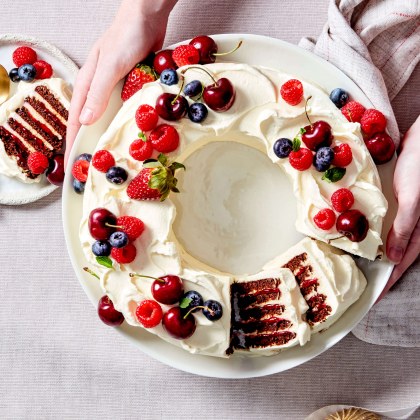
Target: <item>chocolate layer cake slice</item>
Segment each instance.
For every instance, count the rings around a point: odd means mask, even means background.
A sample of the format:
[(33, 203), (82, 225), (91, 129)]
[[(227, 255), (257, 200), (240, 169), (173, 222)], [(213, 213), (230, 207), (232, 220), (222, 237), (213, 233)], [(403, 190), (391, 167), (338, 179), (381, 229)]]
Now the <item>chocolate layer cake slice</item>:
[(30, 84), (22, 82), (18, 86), (17, 92), (0, 107), (0, 173), (10, 176), (15, 176), (25, 182), (39, 181), (39, 176), (32, 173), (28, 167), (27, 161), (29, 154), (36, 151), (43, 153), (49, 158), (63, 150), (65, 144), (70, 93), (66, 83), (60, 79), (49, 79)]
[(257, 275), (237, 280), (231, 284), (231, 341), (228, 353), (230, 354), (236, 351), (246, 351), (269, 355), (291, 346), (306, 343), (310, 336), (309, 325), (303, 321), (303, 314), (308, 309), (300, 293), (293, 275), (288, 269), (277, 269), (263, 272)]

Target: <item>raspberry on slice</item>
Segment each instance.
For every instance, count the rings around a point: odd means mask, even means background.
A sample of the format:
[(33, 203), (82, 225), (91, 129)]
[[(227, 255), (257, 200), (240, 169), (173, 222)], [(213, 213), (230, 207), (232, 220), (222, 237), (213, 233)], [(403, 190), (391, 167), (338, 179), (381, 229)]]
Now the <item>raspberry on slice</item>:
[(127, 234), (128, 237), (131, 242), (137, 239), (143, 232), (145, 228), (143, 221), (135, 217), (131, 216), (121, 216), (117, 218), (116, 225), (119, 226), (118, 231), (121, 231)]
[(111, 251), (111, 257), (117, 262), (121, 264), (127, 264), (133, 262), (136, 257), (137, 252), (135, 246), (131, 243), (129, 243), (129, 244), (121, 248), (115, 248), (113, 247)]
[(111, 153), (107, 150), (99, 150), (93, 155), (92, 160), (92, 164), (94, 168), (101, 172), (105, 173), (109, 170), (108, 169), (115, 165), (115, 160)]
[(147, 104), (144, 104), (139, 106), (136, 112), (135, 117), (136, 123), (140, 130), (145, 131), (149, 131), (155, 128), (158, 122), (158, 118), (159, 118), (158, 114), (155, 109), (151, 106)]
[(146, 328), (152, 328), (158, 325), (161, 321), (163, 317), (163, 312), (161, 307), (157, 301), (151, 300), (145, 300), (140, 302), (136, 310), (136, 316), (139, 322)]
[(130, 145), (129, 149), (129, 153), (135, 160), (142, 161), (151, 158), (153, 151), (153, 147), (150, 141), (144, 140), (141, 136), (141, 138), (134, 140)]
[(299, 150), (290, 152), (289, 157), (289, 162), (293, 168), (297, 170), (302, 171), (309, 169), (311, 167), (313, 159), (313, 154), (309, 149), (305, 148), (300, 148)]
[(18, 47), (13, 53), (12, 57), (13, 61), (17, 68), (25, 64), (32, 64), (37, 61), (37, 54), (32, 48), (25, 46), (21, 46), (23, 47)]
[(303, 88), (302, 84), (299, 80), (295, 79), (290, 79), (281, 86), (280, 91), (281, 96), (288, 104), (293, 106), (298, 105), (301, 101), (303, 97)]
[(344, 105), (341, 109), (341, 111), (348, 121), (353, 122), (358, 122), (360, 123), (362, 117), (365, 111), (365, 107), (356, 101), (351, 101)]
[(336, 218), (334, 211), (328, 208), (327, 208), (320, 210), (314, 217), (314, 222), (318, 228), (322, 229), (323, 230), (328, 230), (332, 228), (335, 224)]
[(34, 174), (41, 174), (45, 172), (49, 165), (49, 161), (48, 159), (43, 153), (39, 152), (34, 152), (29, 155), (27, 162), (29, 170)]
[(179, 135), (177, 131), (173, 126), (166, 124), (161, 124), (152, 131), (149, 136), (149, 140), (154, 148), (156, 150), (162, 153), (169, 153), (177, 149), (179, 145)]
[(200, 59), (200, 55), (198, 50), (194, 46), (190, 45), (183, 45), (176, 47), (172, 53), (172, 57), (177, 66), (179, 67), (187, 65), (191, 65), (198, 64)]
[(353, 206), (354, 202), (354, 196), (352, 192), (348, 189), (344, 188), (341, 188), (334, 192), (331, 197), (332, 206), (336, 211), (341, 213), (345, 211), (350, 209)]
[(36, 79), (45, 79), (50, 78), (53, 74), (53, 70), (51, 65), (45, 61), (44, 60), (40, 60), (33, 63), (33, 65), (36, 70)]
[(376, 133), (384, 131), (386, 127), (387, 121), (385, 116), (379, 111), (375, 109), (367, 109), (364, 113), (362, 117), (360, 122), (363, 132), (370, 136)]
[(74, 178), (83, 183), (85, 183), (87, 179), (88, 175), (89, 167), (90, 165), (88, 161), (84, 160), (77, 160), (73, 165), (72, 170), (72, 174)]
[(353, 157), (351, 148), (348, 144), (344, 143), (341, 144), (333, 148), (334, 156), (332, 163), (335, 166), (341, 167), (345, 167), (349, 165), (351, 162)]

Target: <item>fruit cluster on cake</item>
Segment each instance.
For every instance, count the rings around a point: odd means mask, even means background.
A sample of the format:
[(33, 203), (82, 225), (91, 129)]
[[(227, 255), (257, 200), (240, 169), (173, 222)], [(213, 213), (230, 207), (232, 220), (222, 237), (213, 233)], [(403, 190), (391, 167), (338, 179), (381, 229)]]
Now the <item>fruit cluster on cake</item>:
[[(127, 77), (122, 93), (125, 103), (99, 141), (93, 156), (85, 153), (77, 158), (73, 166), (74, 190), (83, 194), (83, 216), (80, 227), (80, 241), (87, 259), (94, 268), (85, 269), (98, 278), (105, 295), (99, 303), (98, 312), (102, 320), (109, 325), (120, 325), (124, 320), (131, 325), (144, 328), (165, 340), (190, 352), (222, 357), (235, 353), (265, 355), (308, 342), (312, 334), (328, 328), (361, 296), (367, 281), (348, 253), (373, 260), (380, 255), (382, 221), (387, 209), (376, 167), (368, 149), (379, 151), (372, 154), (381, 164), (392, 157), (393, 147), (385, 132), (386, 121), (379, 111), (365, 109), (340, 88), (329, 95), (314, 85), (277, 70), (234, 63), (213, 63), (218, 49), (212, 38), (203, 36), (194, 39), (190, 44), (157, 53), (152, 64), (139, 64)], [(296, 229), (307, 237), (286, 252), (266, 262), (258, 272), (240, 276), (218, 270), (191, 257), (177, 239), (172, 228), (177, 213), (172, 196), (183, 191), (176, 174), (188, 169), (187, 159), (196, 151), (213, 142), (237, 142), (264, 152), (274, 164), (283, 169), (292, 184), (297, 208)]]

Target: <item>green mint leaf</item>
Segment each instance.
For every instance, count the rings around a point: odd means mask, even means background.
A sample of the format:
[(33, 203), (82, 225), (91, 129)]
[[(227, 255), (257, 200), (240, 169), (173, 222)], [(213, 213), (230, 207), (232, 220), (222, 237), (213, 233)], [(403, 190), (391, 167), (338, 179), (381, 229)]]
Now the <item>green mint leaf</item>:
[(301, 145), (301, 141), (296, 136), (293, 140), (292, 145), (292, 150), (296, 152), (300, 149)]
[(179, 306), (181, 309), (185, 309), (188, 308), (188, 307), (192, 300), (193, 299), (189, 298), (183, 297), (185, 298), (181, 299)]
[(104, 256), (97, 256), (96, 259), (97, 263), (107, 268), (113, 268), (112, 260), (108, 257)]
[(138, 134), (138, 136), (142, 141), (146, 142), (147, 140), (146, 134), (144, 132), (140, 131)]
[(333, 167), (335, 168), (331, 168), (326, 171), (325, 172), (322, 178), (322, 180), (327, 180), (325, 181), (330, 182), (334, 183), (337, 182), (343, 178), (346, 172), (346, 168)]

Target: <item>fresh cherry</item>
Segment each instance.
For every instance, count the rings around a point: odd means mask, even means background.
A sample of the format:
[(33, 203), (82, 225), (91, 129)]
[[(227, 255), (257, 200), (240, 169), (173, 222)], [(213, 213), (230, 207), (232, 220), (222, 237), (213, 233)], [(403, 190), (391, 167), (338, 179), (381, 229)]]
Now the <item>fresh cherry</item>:
[(58, 186), (62, 185), (64, 178), (65, 173), (64, 172), (64, 154), (56, 154), (50, 160), (50, 164), (47, 170), (46, 175), (49, 182), (53, 184)]
[(89, 216), (88, 224), (90, 233), (93, 238), (97, 240), (107, 240), (112, 233), (116, 230), (116, 222), (117, 220), (114, 214), (113, 214), (108, 210), (104, 208), (97, 208), (92, 210)]
[(304, 127), (305, 133), (302, 134), (302, 140), (309, 149), (315, 151), (321, 147), (330, 146), (332, 143), (333, 137), (331, 127), (327, 122), (319, 120), (312, 124), (308, 125)]
[(154, 58), (153, 62), (153, 66), (156, 72), (160, 74), (161, 73), (166, 69), (176, 69), (177, 67), (172, 57), (172, 52), (174, 51), (170, 49), (166, 49), (159, 52), (158, 52)]
[(177, 339), (186, 339), (192, 336), (195, 331), (196, 327), (196, 322), (194, 316), (190, 314), (186, 315), (183, 314), (180, 307), (173, 307), (164, 314), (162, 322), (164, 327), (168, 334)]
[(99, 300), (98, 305), (98, 315), (101, 320), (107, 325), (112, 326), (118, 326), (122, 324), (124, 320), (123, 314), (118, 311), (114, 308), (113, 302), (109, 298), (109, 297), (105, 295)]
[(391, 137), (387, 133), (381, 132), (376, 134), (372, 137), (365, 141), (365, 143), (373, 159), (376, 164), (382, 164), (386, 163), (391, 160), (395, 152), (395, 145)]
[(194, 38), (190, 41), (190, 45), (192, 45), (199, 51), (200, 57), (200, 64), (207, 64), (215, 62), (216, 58), (216, 54), (218, 50), (218, 47), (215, 41), (211, 37), (203, 35), (204, 36), (198, 36)]
[(212, 110), (217, 111), (227, 111), (233, 105), (235, 98), (235, 90), (231, 82), (226, 78), (220, 78), (214, 83), (205, 87), (203, 93), (203, 100)]
[(166, 120), (173, 121), (178, 120), (185, 116), (187, 112), (188, 108), (188, 103), (186, 99), (181, 95), (177, 95), (169, 93), (162, 93), (157, 99), (155, 108), (160, 117)]
[(363, 241), (366, 237), (369, 229), (369, 223), (367, 219), (364, 214), (357, 210), (347, 210), (340, 214), (337, 219), (336, 224), (337, 231), (345, 236), (353, 242), (359, 242)]
[(182, 280), (178, 276), (172, 275), (167, 275), (157, 278), (153, 283), (151, 289), (152, 294), (155, 300), (161, 303), (170, 305), (178, 302), (182, 297), (184, 292)]

